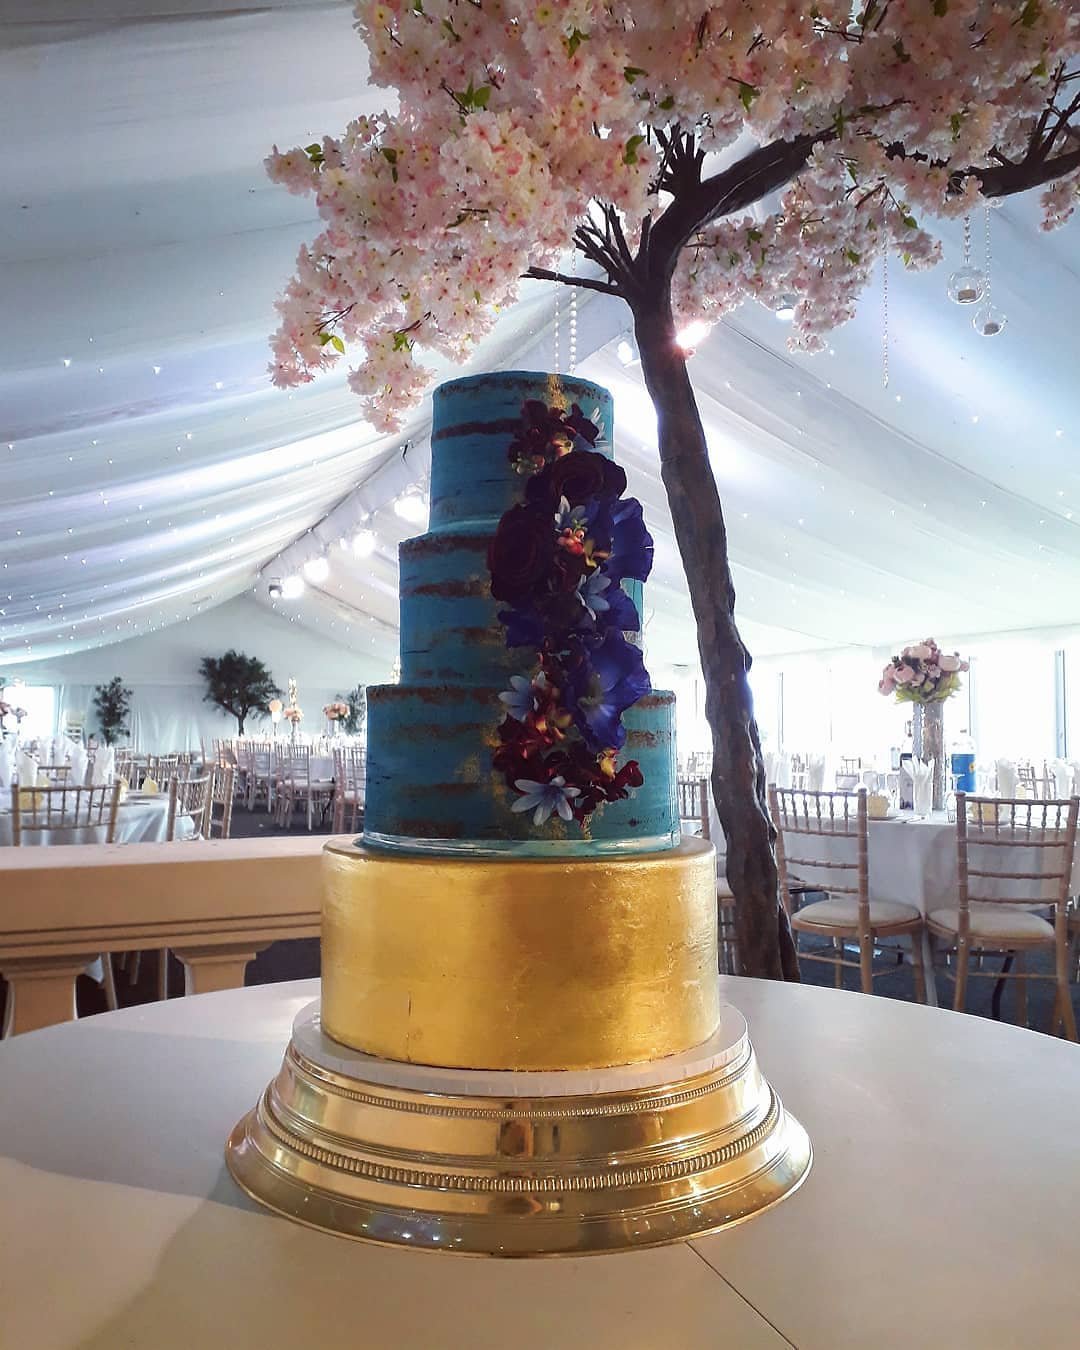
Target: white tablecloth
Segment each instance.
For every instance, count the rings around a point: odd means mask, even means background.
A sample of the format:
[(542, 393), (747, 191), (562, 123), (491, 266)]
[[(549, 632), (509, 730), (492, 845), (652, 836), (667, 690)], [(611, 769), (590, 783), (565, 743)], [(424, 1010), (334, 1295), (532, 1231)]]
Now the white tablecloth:
[[(115, 843), (127, 843), (166, 842), (169, 798), (164, 793), (151, 800), (123, 802), (119, 807)], [(94, 826), (62, 831), (30, 830), (24, 832), (23, 845), (104, 843), (107, 826)], [(0, 846), (10, 846), (13, 841), (11, 812), (0, 812)], [(191, 838), (196, 831), (192, 817), (184, 816), (177, 821), (176, 834), (178, 838)]]
[[(725, 979), (721, 990), (747, 1017), (762, 1069), (814, 1141), (814, 1168), (800, 1193), (754, 1221), (690, 1243), (612, 1256), (512, 1262), (429, 1255), (330, 1238), (260, 1211), (240, 1194), (223, 1170), (224, 1138), (279, 1070), (294, 1013), (319, 992), (317, 982), (269, 985), (151, 1004), (11, 1038), (0, 1046), (0, 1218), (6, 1241), (0, 1265), (0, 1344), (13, 1350), (192, 1350), (280, 1350), (285, 1347), (355, 1350), (358, 1307), (364, 1309), (365, 1343), (407, 1350), (483, 1350), (512, 1343), (516, 1350), (786, 1350), (922, 1350), (1062, 1350), (1075, 1344), (1080, 1307), (1080, 1190), (1073, 1123), (1080, 1114), (1080, 1056), (1075, 1045), (990, 1020), (935, 1011), (894, 999), (768, 981)], [(906, 1299), (883, 1297), (883, 1272), (902, 1271)], [(867, 1197), (889, 1194), (889, 1219)]]

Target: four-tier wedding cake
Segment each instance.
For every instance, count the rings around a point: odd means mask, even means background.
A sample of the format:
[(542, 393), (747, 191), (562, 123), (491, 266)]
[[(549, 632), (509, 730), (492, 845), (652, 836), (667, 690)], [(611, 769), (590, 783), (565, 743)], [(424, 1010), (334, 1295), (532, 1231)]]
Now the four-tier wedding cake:
[(718, 1000), (715, 850), (702, 838), (680, 838), (675, 794), (674, 696), (652, 690), (641, 647), (643, 585), (652, 564), (652, 539), (612, 453), (613, 407), (606, 390), (577, 378), (509, 371), (444, 384), (434, 395), (430, 530), (400, 546), (401, 683), (370, 688), (364, 837), (330, 842), (324, 852), (321, 1001), (299, 1013), (281, 1071), (228, 1141), (230, 1171), (254, 1197), (289, 1217), (353, 1237), (477, 1253), (523, 1255), (605, 1250), (680, 1239), (748, 1217), (797, 1187), (810, 1165), (809, 1141), (761, 1076), (741, 1016)]

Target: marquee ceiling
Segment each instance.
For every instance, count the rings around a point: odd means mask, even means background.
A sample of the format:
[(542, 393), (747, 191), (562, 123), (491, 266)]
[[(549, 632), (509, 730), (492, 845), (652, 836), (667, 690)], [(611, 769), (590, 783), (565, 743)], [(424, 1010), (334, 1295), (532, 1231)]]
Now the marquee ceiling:
[[(243, 591), (389, 666), (396, 648), (396, 542), (419, 529), (395, 513), (393, 499), (425, 476), (427, 411), (420, 408), (405, 437), (381, 438), (363, 423), (337, 376), (290, 395), (272, 389), (264, 377), (273, 298), (314, 225), (309, 205), (268, 184), (260, 160), (271, 142), (297, 143), (384, 104), (383, 92), (365, 87), (364, 55), (345, 4), (266, 3), (250, 9), (204, 0), (9, 0), (0, 30), (0, 112), (5, 130), (5, 189), (0, 206), (0, 444), (0, 663), (3, 667), (123, 639), (182, 619)], [(1080, 306), (1080, 224), (1043, 236), (1029, 203), (1014, 199), (993, 214), (994, 296), (1010, 321), (1001, 336), (983, 340), (943, 294), (949, 262), (932, 274), (890, 277), (890, 384), (883, 388), (881, 291), (867, 292), (857, 319), (835, 334), (828, 356), (788, 354), (785, 325), (768, 312), (747, 307), (701, 342), (691, 366), (728, 515), (744, 627), (752, 648), (764, 654), (904, 639), (1075, 624), (1080, 587), (1080, 418), (1074, 317)], [(618, 449), (658, 539), (647, 634), (654, 664), (694, 661), (693, 626), (656, 464), (653, 418), (635, 366), (623, 366), (615, 350), (627, 321), (615, 303), (597, 296), (582, 311), (579, 372), (609, 385), (616, 397)], [(550, 364), (552, 293), (531, 288), (476, 357), (475, 368)], [(328, 548), (331, 573), (293, 602), (271, 601), (266, 584)], [(378, 544), (368, 558), (341, 549), (368, 513)], [(954, 267), (959, 241), (945, 240)]]

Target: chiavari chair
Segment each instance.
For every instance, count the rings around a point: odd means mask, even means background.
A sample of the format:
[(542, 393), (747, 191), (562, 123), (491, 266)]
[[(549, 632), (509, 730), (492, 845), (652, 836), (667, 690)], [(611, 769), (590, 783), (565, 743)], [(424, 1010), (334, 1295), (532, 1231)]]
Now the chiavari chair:
[[(204, 820), (204, 832), (207, 839), (216, 837), (226, 839), (230, 837), (232, 812), (234, 801), (234, 768), (230, 765), (214, 767), (211, 772), (211, 789)], [(215, 814), (218, 807), (221, 811), (220, 817)]]
[[(954, 1009), (963, 1011), (969, 978), (1015, 979), (1019, 1020), (1027, 1024), (1027, 980), (1036, 979), (1054, 981), (1055, 996), (1049, 1029), (1052, 1035), (1061, 1026), (1070, 1040), (1077, 1040), (1077, 1026), (1069, 988), (1069, 924), (1068, 905), (1080, 799), (1047, 800), (985, 798), (956, 793), (956, 836), (958, 875), (957, 905), (934, 911), (926, 917), (930, 937), (947, 944), (944, 974), (954, 980)], [(1026, 951), (1051, 951), (1055, 960), (1053, 973), (1030, 972), (1023, 961)], [(987, 953), (1009, 957), (1000, 970), (983, 969), (981, 959)]]
[(334, 832), (339, 833), (344, 832), (346, 808), (350, 808), (350, 831), (356, 831), (364, 803), (365, 781), (365, 752), (357, 746), (335, 747), (334, 754), (335, 773), (334, 778)]
[(290, 746), (283, 754), (281, 769), (281, 785), (279, 795), (278, 823), (287, 828), (291, 826), (293, 815), (298, 802), (306, 807), (307, 827), (309, 831), (313, 828), (313, 814), (316, 803), (326, 803), (331, 800), (334, 790), (334, 780), (314, 778), (311, 772), (311, 750), (309, 746)]
[[(879, 939), (903, 936), (910, 939), (917, 999), (925, 1003), (926, 993), (922, 946), (923, 917), (917, 907), (896, 901), (871, 899), (869, 892), (869, 835), (865, 793), (830, 793), (773, 787), (769, 789), (770, 806), (777, 834), (776, 853), (783, 901), (797, 942), (800, 934), (834, 939), (834, 954), (799, 949), (799, 959), (834, 965), (836, 987), (842, 987), (844, 968), (858, 969), (863, 993), (873, 993), (873, 979), (886, 972), (873, 970), (874, 948)], [(796, 907), (795, 895), (808, 885), (825, 892), (827, 898)], [(844, 941), (858, 944), (859, 961), (844, 958)]]
[[(44, 841), (44, 834), (79, 836), (82, 831), (93, 830), (106, 845), (114, 843), (121, 785), (117, 782), (112, 785), (28, 787), (20, 788), (16, 782), (11, 789), (12, 835), (14, 847)], [(114, 1010), (118, 1007), (112, 958), (108, 951), (99, 954), (103, 973), (103, 984), (108, 1009)]]

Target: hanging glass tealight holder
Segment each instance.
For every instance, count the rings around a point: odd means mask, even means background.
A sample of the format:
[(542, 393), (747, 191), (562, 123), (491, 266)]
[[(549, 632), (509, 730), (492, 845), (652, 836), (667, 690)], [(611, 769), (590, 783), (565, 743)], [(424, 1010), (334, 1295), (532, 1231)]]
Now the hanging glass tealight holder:
[(988, 300), (985, 304), (980, 307), (973, 317), (972, 323), (975, 330), (981, 337), (992, 337), (1000, 333), (1006, 325), (1007, 321), (1006, 315)]
[(959, 304), (975, 304), (982, 298), (987, 286), (987, 278), (985, 273), (971, 264), (971, 224), (970, 215), (963, 218), (962, 265), (948, 277), (947, 294), (952, 301)]
[(947, 291), (949, 298), (955, 303), (964, 305), (977, 303), (983, 296), (986, 286), (986, 275), (978, 268), (968, 265), (955, 270), (948, 278)]

